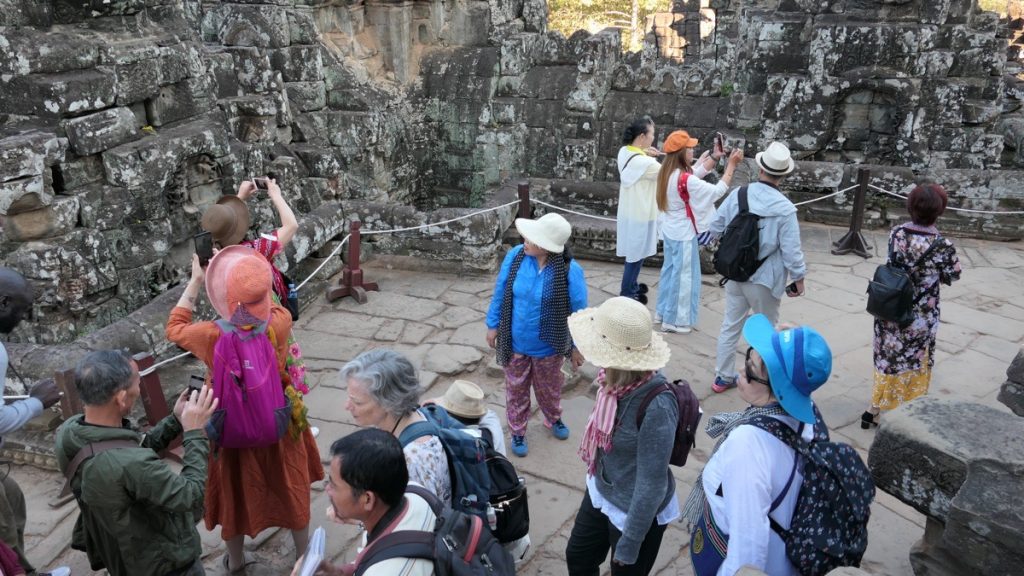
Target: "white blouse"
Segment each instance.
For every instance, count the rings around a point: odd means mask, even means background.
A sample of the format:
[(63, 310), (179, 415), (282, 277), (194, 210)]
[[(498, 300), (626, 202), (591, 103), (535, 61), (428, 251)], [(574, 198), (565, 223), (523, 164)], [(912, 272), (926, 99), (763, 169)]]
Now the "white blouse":
[(715, 185), (701, 179), (708, 173), (702, 162), (697, 162), (693, 168), (693, 172), (687, 180), (687, 188), (690, 200), (690, 205), (696, 221), (696, 229), (687, 214), (685, 205), (678, 191), (678, 182), (682, 172), (678, 170), (674, 171), (669, 179), (667, 192), (668, 210), (660, 215), (659, 221), (663, 238), (675, 241), (689, 241), (708, 229), (716, 214), (715, 202), (728, 192), (728, 186), (721, 180)]

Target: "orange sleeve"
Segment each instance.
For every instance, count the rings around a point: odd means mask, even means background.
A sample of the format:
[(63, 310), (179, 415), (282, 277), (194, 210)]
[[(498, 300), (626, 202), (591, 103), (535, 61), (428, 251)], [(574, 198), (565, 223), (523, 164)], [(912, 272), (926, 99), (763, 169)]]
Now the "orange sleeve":
[(285, 366), (285, 362), (289, 347), (289, 341), (293, 324), (290, 311), (275, 302), (272, 306), (269, 324), (274, 333), (279, 366)]
[[(192, 323), (192, 311), (177, 305), (171, 312), (165, 330), (165, 334), (169, 341), (190, 352), (205, 363), (207, 367), (212, 368), (212, 362), (213, 350), (220, 331), (213, 322), (208, 321)], [(288, 318), (290, 328), (290, 314)]]

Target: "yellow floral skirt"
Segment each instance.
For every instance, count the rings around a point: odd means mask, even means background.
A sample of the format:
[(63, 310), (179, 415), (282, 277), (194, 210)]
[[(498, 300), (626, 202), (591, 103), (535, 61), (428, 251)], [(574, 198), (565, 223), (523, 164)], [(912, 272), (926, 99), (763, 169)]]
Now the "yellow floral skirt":
[(903, 372), (896, 374), (885, 374), (877, 370), (874, 371), (874, 378), (871, 405), (882, 410), (889, 410), (897, 408), (902, 404), (927, 393), (929, 387), (931, 375), (930, 368), (927, 361), (922, 363), (922, 367), (917, 370)]

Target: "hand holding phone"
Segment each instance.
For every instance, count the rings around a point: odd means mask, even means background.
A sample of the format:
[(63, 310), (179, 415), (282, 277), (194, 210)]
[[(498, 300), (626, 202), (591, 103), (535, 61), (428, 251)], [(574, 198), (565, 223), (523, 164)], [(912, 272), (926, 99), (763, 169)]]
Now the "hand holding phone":
[(795, 281), (787, 285), (785, 289), (786, 294), (791, 297), (795, 297), (800, 295), (800, 290)]
[(201, 233), (194, 236), (195, 251), (199, 259), (201, 267), (205, 267), (213, 256), (213, 245), (211, 233), (207, 231)]

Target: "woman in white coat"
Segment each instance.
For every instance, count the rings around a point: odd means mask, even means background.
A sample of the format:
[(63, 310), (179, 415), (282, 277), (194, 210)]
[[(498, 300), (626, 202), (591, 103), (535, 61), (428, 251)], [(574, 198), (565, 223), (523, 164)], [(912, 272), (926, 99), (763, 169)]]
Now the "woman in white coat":
[(619, 295), (631, 297), (646, 305), (648, 286), (637, 282), (644, 259), (657, 253), (657, 222), (656, 183), (660, 165), (655, 158), (662, 154), (653, 145), (655, 137), (655, 125), (649, 117), (645, 116), (632, 122), (625, 130), (617, 160), (620, 179), (616, 229), (617, 236), (617, 256), (625, 258), (625, 266)]

